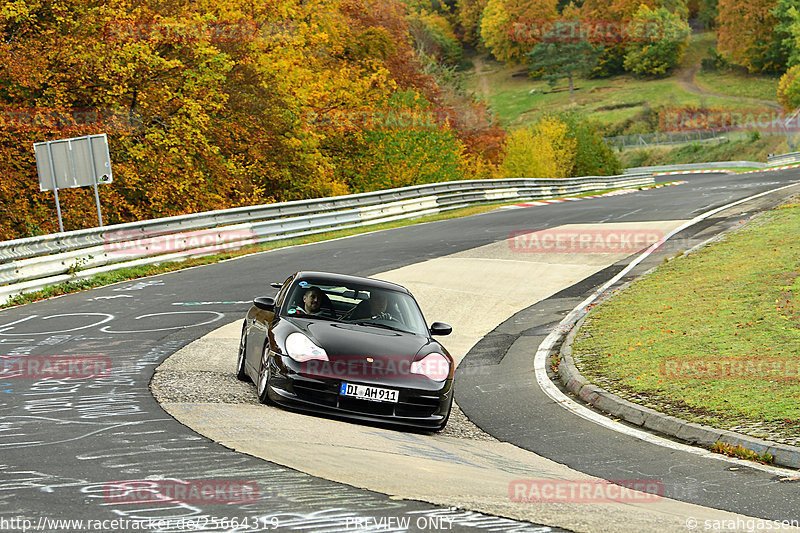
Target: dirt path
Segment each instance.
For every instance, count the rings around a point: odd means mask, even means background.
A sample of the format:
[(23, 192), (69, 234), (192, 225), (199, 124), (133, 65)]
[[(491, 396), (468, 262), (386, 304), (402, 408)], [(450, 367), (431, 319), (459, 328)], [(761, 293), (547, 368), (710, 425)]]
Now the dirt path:
[(683, 68), (676, 73), (681, 88), (689, 92), (703, 96), (707, 96), (742, 101), (765, 106), (778, 110), (782, 110), (782, 107), (775, 101), (744, 97), (739, 97), (721, 94), (706, 90), (698, 86), (695, 81), (695, 76), (700, 69), (700, 65), (696, 64), (689, 67)]
[(481, 56), (477, 55), (473, 59), (473, 63), (475, 67), (475, 74), (478, 79), (478, 84), (479, 90), (482, 96), (488, 99), (490, 92), (487, 76), (486, 64)]

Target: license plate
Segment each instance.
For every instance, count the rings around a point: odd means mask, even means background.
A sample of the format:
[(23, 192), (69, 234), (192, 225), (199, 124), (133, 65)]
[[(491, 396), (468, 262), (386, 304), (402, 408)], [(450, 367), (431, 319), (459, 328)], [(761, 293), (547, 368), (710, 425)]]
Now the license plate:
[(371, 386), (361, 385), (342, 382), (340, 389), (340, 395), (345, 396), (372, 401), (398, 403), (398, 390), (380, 388)]

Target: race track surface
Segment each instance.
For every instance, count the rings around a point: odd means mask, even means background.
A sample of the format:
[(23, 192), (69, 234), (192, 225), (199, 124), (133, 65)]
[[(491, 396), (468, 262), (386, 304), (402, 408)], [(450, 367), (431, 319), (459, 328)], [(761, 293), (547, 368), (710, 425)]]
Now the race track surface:
[[(471, 265), (451, 279), (463, 280), (470, 300), (465, 303), (450, 289), (446, 306), (463, 314), (447, 318), (458, 331), (460, 322), (473, 339), (491, 332), (499, 323), (472, 320), (486, 305), (532, 321), (526, 337), (546, 334), (546, 326), (561, 317), (569, 302), (590, 288), (585, 276), (597, 283), (620, 262), (615, 256), (585, 271), (573, 266), (558, 270), (573, 293), (523, 293), (511, 303), (511, 295), (474, 290), (475, 273), (491, 277), (496, 254), (479, 256), (520, 230), (539, 230), (573, 224), (673, 224), (723, 204), (797, 180), (795, 170), (755, 174), (688, 176), (686, 184), (620, 196), (521, 209), (506, 209), (468, 218), (425, 224), (255, 255), (204, 267), (139, 280), (0, 311), (0, 354), (27, 358), (50, 355), (93, 356), (109, 364), (110, 375), (81, 380), (7, 379), (0, 383), (0, 529), (18, 530), (22, 519), (41, 526), (45, 520), (173, 519), (151, 523), (150, 531), (223, 530), (301, 529), (305, 531), (406, 530), (458, 530), (537, 531), (549, 511), (528, 513), (529, 523), (393, 497), (314, 476), (231, 450), (176, 422), (152, 397), (147, 386), (155, 368), (170, 355), (221, 326), (240, 319), (254, 296), (272, 294), (268, 282), (280, 281), (296, 270), (313, 269), (360, 275), (394, 273), (422, 299), (445, 283), (420, 279), (419, 263), (439, 259), (441, 271), (459, 254)], [(751, 467), (732, 470), (728, 463), (696, 458), (613, 434), (567, 414), (528, 387), (524, 356), (510, 353), (492, 365), (497, 372), (471, 372), (458, 383), (457, 400), (470, 418), (509, 445), (509, 455), (533, 452), (542, 459), (605, 479), (662, 479), (669, 499), (770, 519), (796, 519), (800, 503), (796, 487)], [(238, 480), (256, 483), (259, 498), (244, 503), (131, 501), (113, 490), (129, 480)], [(465, 357), (464, 368), (501, 350), (476, 351), (467, 339), (453, 350)], [(395, 441), (444, 438), (348, 424), (397, 437)], [(63, 531), (91, 530), (92, 522), (59, 528)], [(538, 280), (520, 279), (516, 288), (535, 287)], [(235, 529), (227, 519), (249, 520)], [(519, 339), (521, 333), (511, 328), (506, 334)], [(119, 524), (113, 529), (132, 530), (131, 524)], [(426, 311), (428, 320), (446, 319)], [(515, 277), (501, 286), (514, 288)], [(40, 530), (58, 531), (58, 523)], [(430, 496), (422, 486), (417, 497)]]

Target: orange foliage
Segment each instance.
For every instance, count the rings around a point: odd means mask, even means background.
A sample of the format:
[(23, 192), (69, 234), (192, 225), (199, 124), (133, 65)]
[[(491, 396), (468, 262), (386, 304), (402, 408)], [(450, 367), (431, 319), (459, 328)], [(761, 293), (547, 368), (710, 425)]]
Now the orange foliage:
[[(502, 134), (490, 121), (484, 107), (450, 95), (425, 73), (410, 41), (403, 5), (394, 0), (275, 0), (268, 3), (228, 0), (166, 3), (153, 1), (113, 0), (103, 3), (84, 0), (10, 2), (0, 12), (0, 226), (0, 240), (57, 231), (53, 192), (39, 192), (32, 143), (104, 131), (108, 133), (115, 182), (99, 187), (104, 219), (109, 224), (276, 201), (350, 193), (349, 177), (363, 172), (362, 156), (381, 146), (400, 146), (410, 154), (424, 155), (424, 136), (407, 135), (402, 142), (393, 142), (390, 131), (376, 142), (360, 131), (347, 135), (317, 127), (311, 117), (326, 117), (335, 110), (382, 109), (399, 91), (414, 94), (414, 106), (442, 110), (435, 114), (442, 132), (439, 148), (448, 152), (448, 179), (453, 179), (452, 168), (492, 168)], [(65, 229), (73, 230), (97, 225), (92, 189), (60, 190)], [(119, 125), (96, 120), (64, 128), (62, 122), (26, 125), (7, 121), (19, 109), (30, 115), (40, 111), (72, 115), (77, 110), (97, 111), (121, 118)], [(364, 188), (392, 185), (386, 174), (358, 186)], [(435, 164), (428, 176), (405, 175), (402, 180), (435, 179)]]

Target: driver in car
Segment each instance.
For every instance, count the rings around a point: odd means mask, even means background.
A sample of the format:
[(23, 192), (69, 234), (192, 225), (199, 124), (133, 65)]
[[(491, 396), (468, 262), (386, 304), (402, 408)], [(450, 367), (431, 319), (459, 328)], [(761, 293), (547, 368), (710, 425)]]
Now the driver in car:
[(304, 305), (295, 307), (293, 310), (300, 313), (308, 315), (328, 316), (332, 316), (331, 310), (326, 307), (323, 307), (323, 302), (326, 298), (322, 290), (317, 287), (309, 287), (305, 292), (302, 299)]

